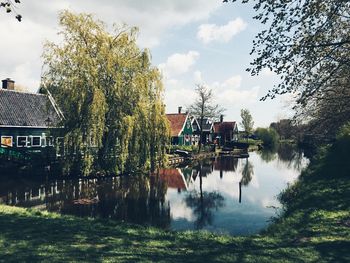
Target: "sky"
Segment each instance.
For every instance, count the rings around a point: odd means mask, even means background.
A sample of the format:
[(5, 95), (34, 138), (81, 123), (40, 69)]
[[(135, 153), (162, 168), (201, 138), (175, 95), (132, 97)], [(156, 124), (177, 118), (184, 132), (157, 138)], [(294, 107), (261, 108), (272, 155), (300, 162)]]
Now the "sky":
[(40, 82), (43, 46), (46, 41), (59, 42), (58, 12), (67, 9), (76, 13), (90, 13), (107, 24), (110, 29), (114, 23), (139, 27), (138, 45), (142, 48), (150, 49), (152, 56), (152, 64), (161, 70), (165, 89), (164, 99), (167, 113), (176, 113), (179, 105), (186, 109), (196, 98), (195, 88), (197, 84), (205, 85), (212, 89), (214, 94), (214, 102), (226, 108), (224, 120), (241, 122), (240, 110), (244, 108), (251, 112), (256, 127), (266, 127), (272, 122), (284, 118), (291, 117), (290, 96), (281, 96), (276, 99), (261, 102), (260, 98), (280, 80), (271, 70), (264, 69), (259, 76), (250, 76), (246, 70), (254, 58), (250, 54), (255, 35), (264, 28), (259, 22), (252, 19), (255, 13), (251, 6), (238, 3), (224, 3), (220, 0), (127, 0), (49, 0), (22, 0), (15, 10), (23, 16), (22, 22), (18, 22), (13, 15), (0, 10), (0, 31), (1, 35), (0, 46), (0, 79), (11, 78), (19, 85), (32, 92), (37, 92)]

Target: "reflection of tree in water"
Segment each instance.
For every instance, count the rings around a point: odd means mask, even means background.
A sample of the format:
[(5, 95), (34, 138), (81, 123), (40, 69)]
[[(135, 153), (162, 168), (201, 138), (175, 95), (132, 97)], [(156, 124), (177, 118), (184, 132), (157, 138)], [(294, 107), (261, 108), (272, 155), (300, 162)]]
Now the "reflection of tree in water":
[(238, 158), (234, 158), (233, 156), (222, 156), (218, 158), (214, 161), (214, 170), (225, 171), (225, 172), (230, 171), (236, 171), (238, 163)]
[(303, 154), (302, 150), (297, 147), (296, 145), (290, 144), (280, 144), (277, 150), (278, 157), (279, 161), (283, 162), (288, 168), (293, 168), (298, 171), (300, 171), (303, 167)]
[(242, 177), (239, 183), (239, 203), (241, 203), (242, 191), (241, 187), (244, 186), (248, 186), (248, 185), (252, 179), (252, 177), (254, 174), (254, 167), (249, 161), (247, 157), (246, 160), (246, 161), (243, 167), (242, 166), (241, 174), (242, 172)]
[(11, 196), (15, 194), (17, 202), (24, 206), (30, 207), (41, 206), (44, 204), (47, 210), (85, 217), (92, 217), (109, 218), (117, 220), (122, 220), (135, 223), (152, 225), (164, 228), (170, 228), (170, 207), (165, 201), (165, 196), (167, 189), (163, 182), (154, 177), (142, 176), (131, 176), (127, 177), (102, 178), (94, 179), (82, 179), (47, 181), (41, 181), (34, 185), (27, 186), (23, 192), (19, 192), (18, 188), (8, 191)]
[(213, 209), (217, 210), (219, 208), (224, 206), (224, 200), (223, 196), (216, 192), (205, 192), (191, 191), (187, 196), (185, 200), (187, 205), (193, 209), (193, 212), (197, 217), (195, 221), (195, 225), (196, 229), (201, 229), (207, 225), (211, 225), (213, 221)]
[(250, 182), (252, 179), (253, 174), (254, 176), (254, 167), (251, 162), (250, 163), (247, 157), (246, 160), (246, 161), (243, 167), (241, 172), (242, 174), (242, 178), (240, 182), (243, 184), (241, 185), (247, 186)]
[(295, 145), (286, 143), (282, 143), (277, 146), (273, 148), (270, 148), (264, 149), (258, 152), (262, 160), (268, 163), (276, 159), (277, 156), (278, 162), (279, 161), (285, 165), (288, 169), (292, 168), (300, 172), (304, 166), (304, 155), (302, 150)]
[(267, 148), (257, 152), (259, 153), (259, 154), (261, 158), (264, 162), (268, 163), (276, 159), (277, 155), (276, 153), (277, 149), (277, 147), (275, 148)]
[(193, 212), (197, 217), (195, 221), (195, 225), (196, 229), (201, 229), (207, 225), (211, 225), (213, 221), (213, 209), (217, 210), (224, 206), (224, 197), (220, 193), (216, 192), (209, 192), (203, 191), (202, 186), (202, 178), (204, 174), (205, 178), (208, 174), (208, 166), (205, 162), (203, 166), (197, 166), (197, 169), (199, 169), (199, 178), (200, 190), (199, 192), (195, 190), (188, 193), (185, 199), (186, 204), (193, 209)]

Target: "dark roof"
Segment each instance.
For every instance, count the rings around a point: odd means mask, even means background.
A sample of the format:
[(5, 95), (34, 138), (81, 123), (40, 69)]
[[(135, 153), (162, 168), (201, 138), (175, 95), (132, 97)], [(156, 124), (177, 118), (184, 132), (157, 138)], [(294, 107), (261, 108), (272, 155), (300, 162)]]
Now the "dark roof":
[[(213, 125), (213, 121), (209, 118), (203, 118), (203, 121), (201, 129), (204, 131), (209, 131), (211, 130)], [(200, 118), (198, 118), (198, 122), (201, 127)]]
[[(29, 93), (20, 92), (11, 90), (0, 89), (0, 127), (3, 126), (7, 127), (10, 126), (35, 127), (42, 127), (53, 126), (57, 126), (60, 120), (59, 114), (53, 104), (53, 100), (49, 99), (48, 95)], [(48, 119), (49, 117), (52, 123), (48, 123)]]
[(191, 122), (193, 129), (195, 129), (199, 131), (200, 129), (199, 123), (196, 117), (192, 116), (190, 116)]
[(168, 119), (170, 123), (171, 132), (171, 136), (178, 136), (182, 130), (185, 124), (188, 114), (186, 113), (182, 113), (178, 114), (166, 114), (166, 116)]
[(234, 130), (236, 126), (236, 122), (235, 121), (231, 122), (226, 122), (226, 121), (224, 122), (215, 122), (214, 125), (214, 132), (217, 133), (224, 133), (229, 130)]

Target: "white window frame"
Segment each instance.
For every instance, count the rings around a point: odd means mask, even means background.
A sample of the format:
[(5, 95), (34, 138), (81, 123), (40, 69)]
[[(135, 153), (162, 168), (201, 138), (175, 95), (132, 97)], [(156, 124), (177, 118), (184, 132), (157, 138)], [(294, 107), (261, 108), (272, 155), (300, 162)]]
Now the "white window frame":
[(11, 138), (12, 144), (10, 147), (14, 147), (13, 146), (13, 136), (10, 136), (4, 135), (2, 136), (1, 136), (0, 140), (0, 144), (1, 146), (0, 147), (8, 147), (10, 146), (4, 145), (2, 145), (1, 142), (3, 137), (10, 138)]
[[(17, 144), (16, 142), (17, 147), (28, 147), (28, 136), (17, 136)], [(20, 145), (18, 144), (19, 140), (19, 137), (25, 137), (26, 138), (25, 145), (25, 146)]]
[[(42, 143), (41, 140), (41, 136), (31, 136), (31, 147), (41, 147)], [(35, 145), (33, 144), (34, 138), (39, 138), (39, 143), (40, 141), (39, 145)]]
[[(65, 137), (57, 137), (56, 140), (56, 150), (57, 154), (55, 154), (59, 157), (64, 156), (65, 151), (64, 138)], [(62, 156), (59, 152), (59, 140), (62, 140), (63, 144), (63, 153)]]
[[(45, 142), (46, 146), (51, 146), (49, 147), (54, 146), (54, 140), (53, 136), (46, 136), (45, 138)], [(49, 143), (49, 140), (51, 140), (51, 143)]]

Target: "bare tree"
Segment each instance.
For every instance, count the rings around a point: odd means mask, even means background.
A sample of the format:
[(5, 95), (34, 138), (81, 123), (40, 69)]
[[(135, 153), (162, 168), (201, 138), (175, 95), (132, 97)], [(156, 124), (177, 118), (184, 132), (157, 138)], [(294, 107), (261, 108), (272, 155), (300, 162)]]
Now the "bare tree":
[[(203, 130), (202, 128), (204, 123), (203, 122), (204, 118), (208, 118), (217, 119), (223, 113), (225, 109), (218, 105), (213, 102), (214, 98), (213, 93), (211, 89), (205, 86), (200, 84), (196, 84), (196, 89), (197, 97), (194, 103), (189, 107), (190, 113), (196, 117), (199, 121), (200, 127), (200, 137), (202, 138), (203, 134)], [(201, 151), (202, 145), (202, 141), (200, 138), (199, 145), (199, 152)]]

